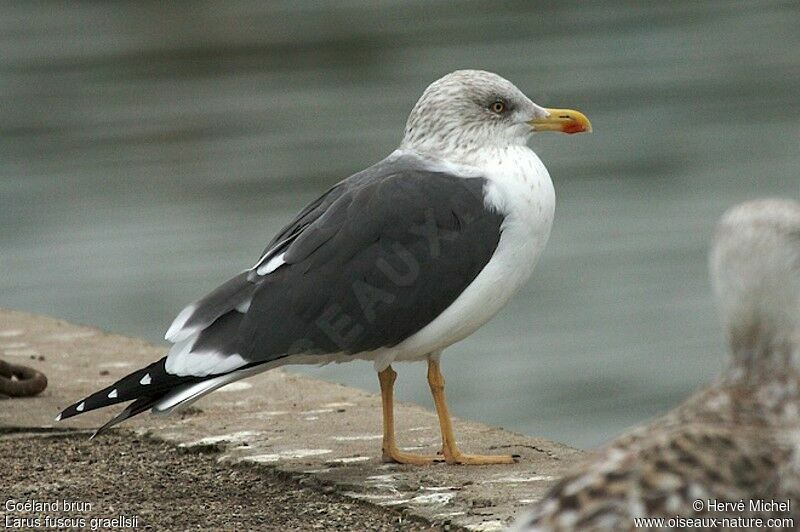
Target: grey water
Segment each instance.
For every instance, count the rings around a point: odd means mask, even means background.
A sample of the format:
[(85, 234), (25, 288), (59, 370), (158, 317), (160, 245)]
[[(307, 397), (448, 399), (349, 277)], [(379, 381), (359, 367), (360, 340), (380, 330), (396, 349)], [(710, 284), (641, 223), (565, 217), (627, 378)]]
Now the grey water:
[[(559, 200), (551, 240), (530, 282), (494, 320), (443, 355), (449, 400), (456, 415), (582, 447), (598, 446), (629, 426), (666, 411), (721, 370), (727, 359), (706, 276), (706, 254), (714, 223), (729, 205), (758, 196), (800, 196), (800, 10), (796, 2), (374, 2), (351, 0), (341, 2), (3, 3), (0, 17), (0, 306), (52, 315), (157, 342), (179, 309), (252, 263), (270, 238), (292, 215), (331, 184), (387, 155), (399, 142), (407, 113), (428, 82), (456, 68), (481, 68), (501, 73), (543, 106), (580, 108), (593, 120), (593, 135), (538, 135), (532, 143), (553, 176)], [(292, 370), (374, 391), (378, 382), (368, 362)], [(431, 407), (422, 364), (399, 365), (398, 397)]]

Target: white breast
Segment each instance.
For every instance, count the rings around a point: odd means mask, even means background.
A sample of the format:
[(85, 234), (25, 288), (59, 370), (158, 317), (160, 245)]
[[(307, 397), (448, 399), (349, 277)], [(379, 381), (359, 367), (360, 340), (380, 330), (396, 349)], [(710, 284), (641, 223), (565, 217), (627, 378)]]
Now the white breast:
[(374, 359), (376, 369), (380, 371), (396, 360), (415, 360), (442, 349), (467, 337), (494, 316), (529, 278), (540, 255), (548, 240), (554, 215), (555, 197), (553, 185), (548, 172), (536, 154), (525, 146), (513, 146), (500, 150), (486, 150), (476, 162), (481, 174), (490, 180), (485, 190), (487, 206), (505, 215), (500, 239), (496, 251), (485, 267), (455, 302), (426, 327), (393, 348), (374, 351), (367, 358)]

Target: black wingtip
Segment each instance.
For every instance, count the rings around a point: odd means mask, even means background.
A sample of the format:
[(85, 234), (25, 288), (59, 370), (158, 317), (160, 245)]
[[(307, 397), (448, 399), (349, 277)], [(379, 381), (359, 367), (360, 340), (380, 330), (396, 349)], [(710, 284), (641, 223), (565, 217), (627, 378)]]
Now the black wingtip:
[(193, 378), (191, 377), (181, 377), (167, 373), (165, 369), (166, 356), (148, 366), (133, 372), (123, 377), (112, 384), (88, 396), (64, 409), (55, 420), (59, 421), (101, 408), (128, 401), (137, 400), (142, 397), (148, 397), (158, 395), (175, 386)]
[(56, 422), (62, 421), (78, 415), (86, 411), (86, 399), (77, 402), (62, 410), (55, 418)]
[(98, 428), (93, 432), (89, 438), (89, 440), (93, 440), (99, 435), (105, 432), (109, 429), (115, 425), (120, 423), (131, 416), (126, 414), (129, 408), (126, 409)]
[(120, 415), (113, 418), (103, 425), (95, 430), (90, 436), (89, 439), (90, 441), (95, 439), (96, 437), (105, 432), (112, 427), (117, 424), (123, 421), (127, 418), (120, 419)]
[(128, 405), (124, 410), (100, 427), (96, 429), (89, 439), (91, 440), (116, 425), (124, 421), (129, 418), (137, 415), (152, 407), (163, 395), (162, 394), (155, 396), (149, 396), (141, 397)]

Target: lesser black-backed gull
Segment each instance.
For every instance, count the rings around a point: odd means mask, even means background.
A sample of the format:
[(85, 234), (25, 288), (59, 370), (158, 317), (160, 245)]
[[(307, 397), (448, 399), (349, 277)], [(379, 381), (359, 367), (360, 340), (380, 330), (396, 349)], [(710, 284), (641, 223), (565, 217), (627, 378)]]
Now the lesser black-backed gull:
[(444, 460), (448, 463), (475, 464), (512, 462), (512, 456), (472, 456), (461, 453), (455, 443), (438, 360), (443, 349), (467, 337), (499, 311), (530, 275), (550, 233), (555, 204), (554, 188), (547, 170), (526, 142), (534, 131), (582, 132), (590, 130), (590, 122), (579, 111), (543, 108), (535, 104), (507, 80), (489, 72), (467, 70), (453, 72), (430, 85), (412, 109), (400, 147), (382, 161), (336, 184), (302, 211), (274, 237), (256, 264), (181, 311), (165, 335), (173, 345), (167, 356), (68, 407), (60, 415), (61, 419), (124, 401), (134, 402), (97, 432), (146, 410), (165, 414), (237, 379), (287, 364), (316, 364), (363, 359), (372, 360), (379, 375), (384, 413), (383, 457), (388, 461), (423, 464), (439, 460), (434, 456), (419, 456), (400, 451), (395, 442), (393, 418), (393, 362), (428, 360), (428, 378), (441, 426)]
[(618, 439), (559, 482), (536, 505), (532, 513), (514, 527), (520, 531), (616, 531), (640, 529), (681, 530), (688, 528), (797, 530), (800, 525), (800, 299), (800, 203), (786, 200), (759, 200), (732, 208), (719, 224), (710, 256), (710, 274), (732, 354), (730, 366), (714, 383), (665, 416)]

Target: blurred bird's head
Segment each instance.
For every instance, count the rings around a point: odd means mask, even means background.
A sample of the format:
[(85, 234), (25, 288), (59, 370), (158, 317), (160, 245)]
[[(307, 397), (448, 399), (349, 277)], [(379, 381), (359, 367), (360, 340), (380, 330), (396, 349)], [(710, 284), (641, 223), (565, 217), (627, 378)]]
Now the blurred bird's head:
[(730, 209), (722, 218), (716, 231), (710, 257), (710, 270), (713, 287), (726, 331), (734, 354), (748, 362), (765, 358), (792, 358), (795, 364), (800, 363), (800, 203), (789, 200), (774, 199), (747, 202)]

